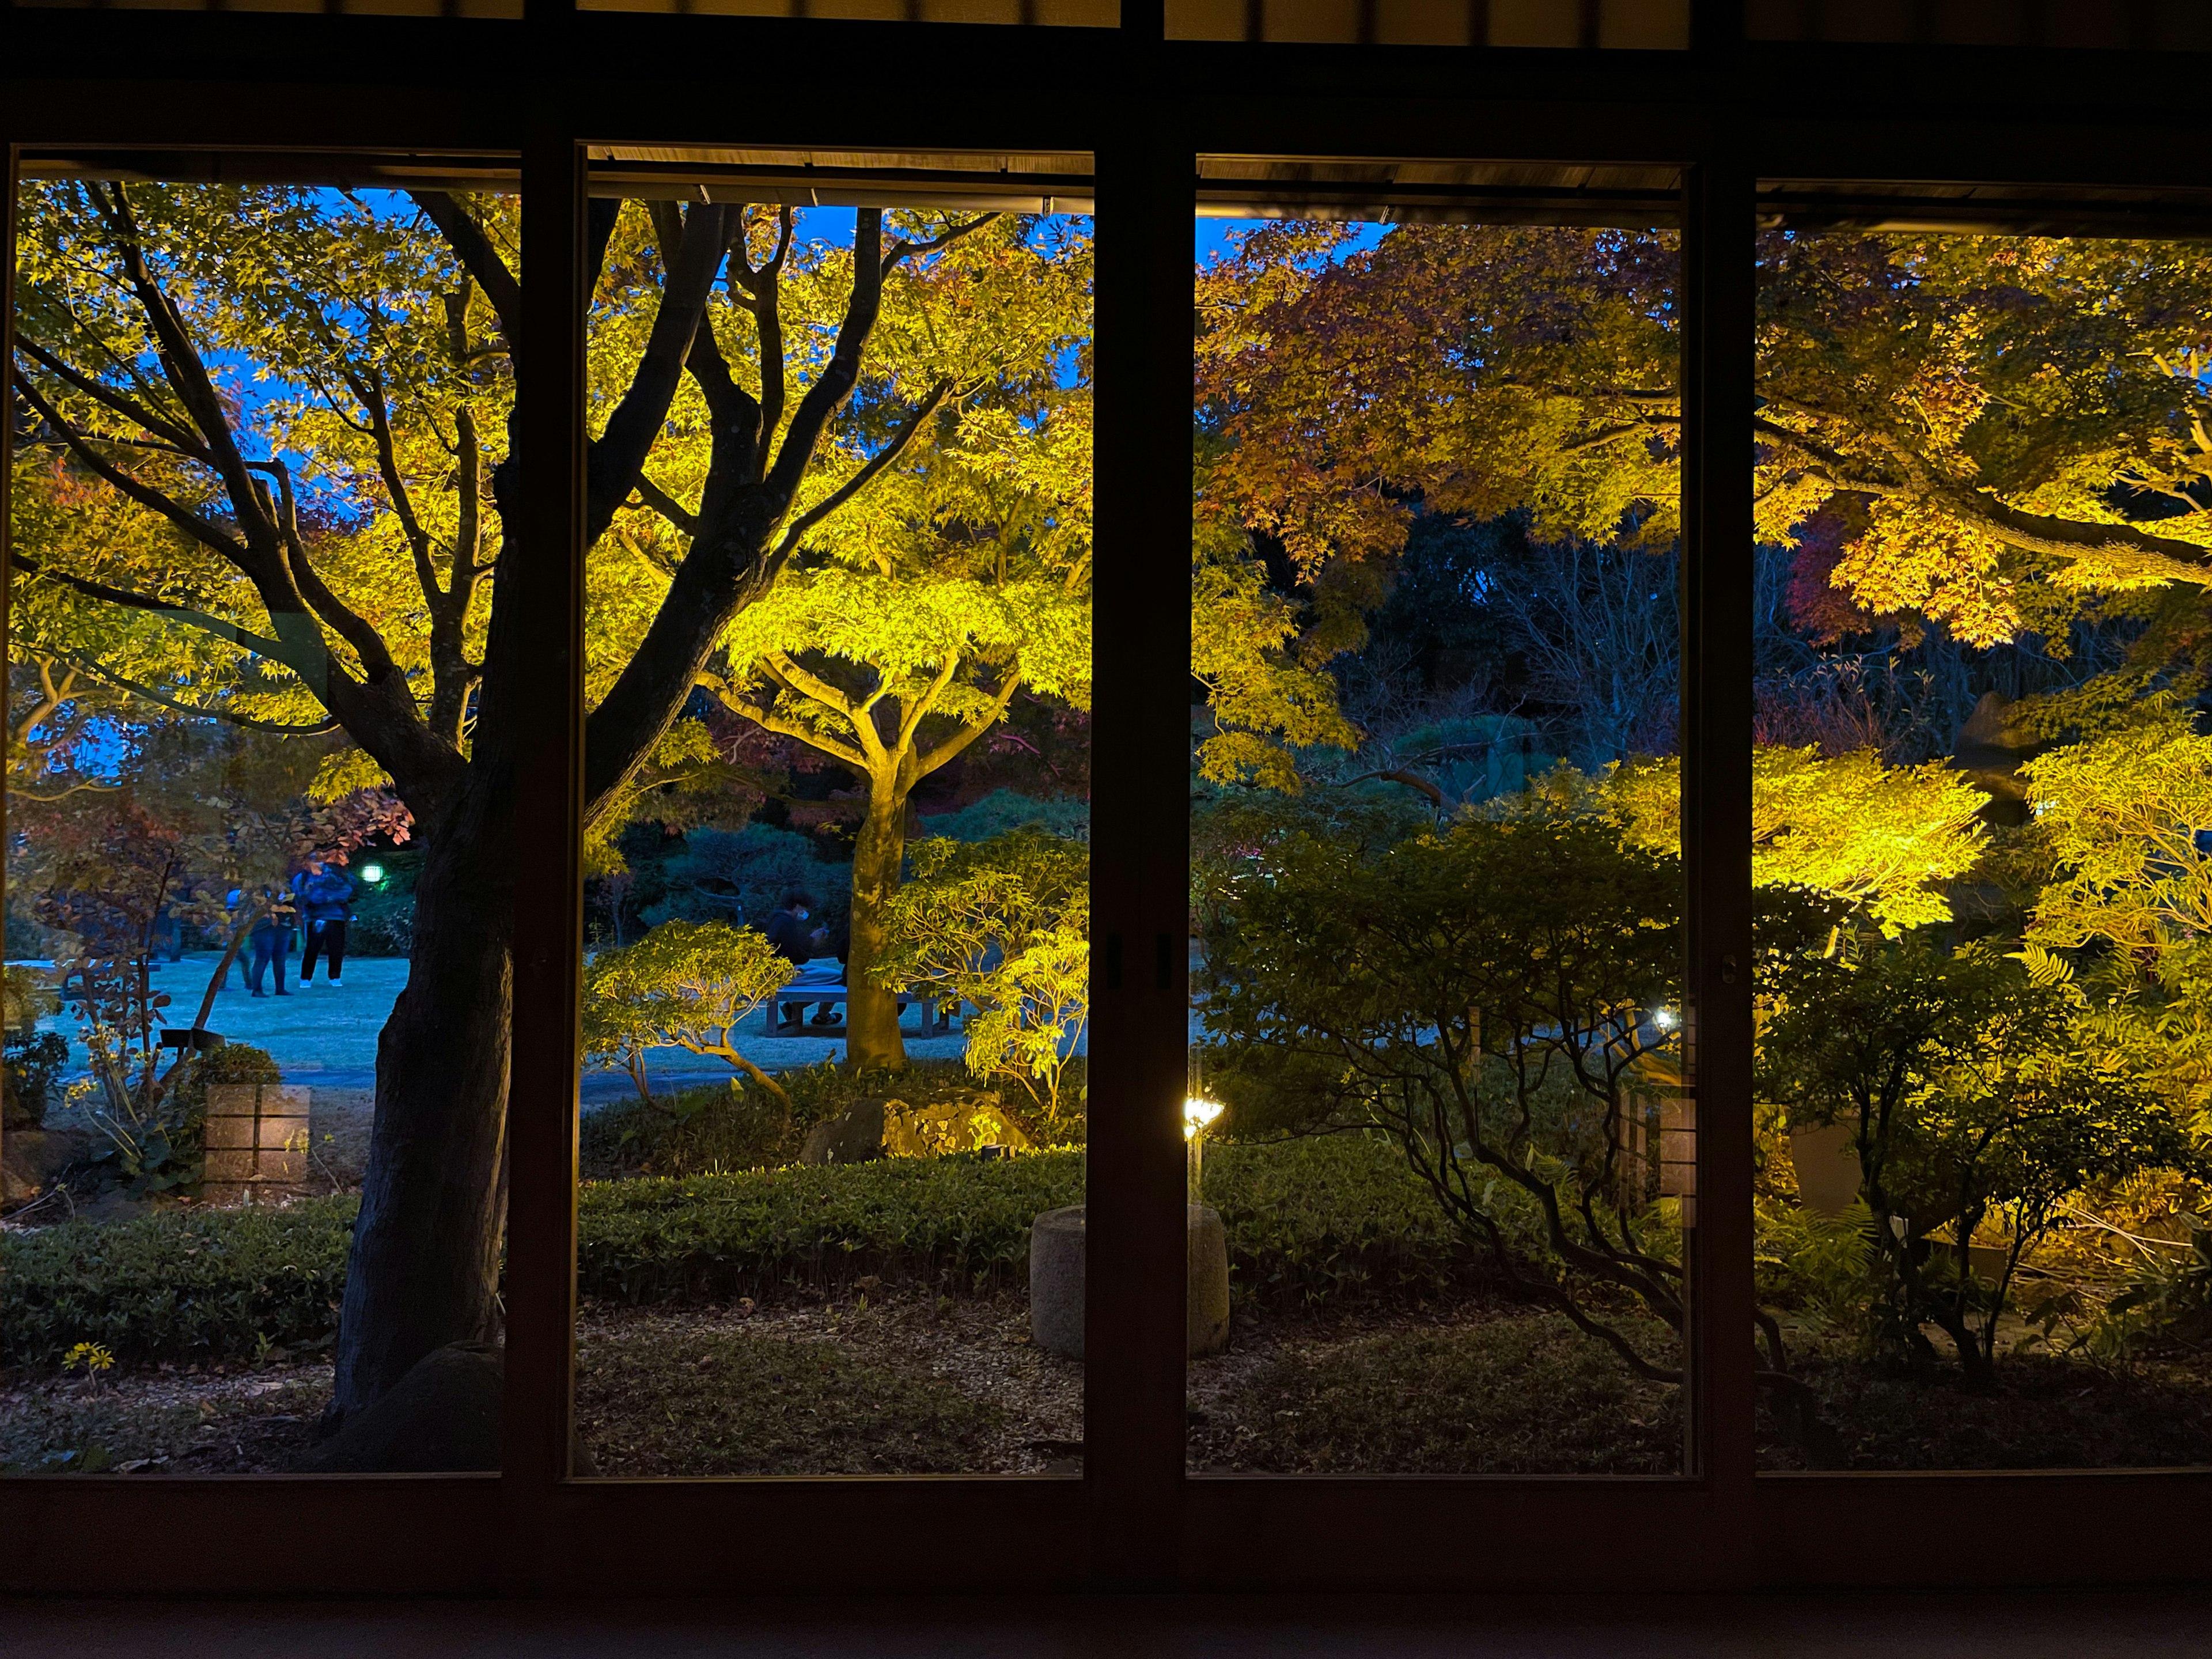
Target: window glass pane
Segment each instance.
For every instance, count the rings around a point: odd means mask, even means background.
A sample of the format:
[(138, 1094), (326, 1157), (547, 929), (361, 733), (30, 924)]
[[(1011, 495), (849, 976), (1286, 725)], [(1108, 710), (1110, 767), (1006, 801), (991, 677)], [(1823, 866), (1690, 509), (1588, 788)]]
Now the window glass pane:
[(2212, 740), (2205, 736), (2206, 364), (2212, 266), (2201, 242), (1798, 228), (1786, 221), (1760, 241), (1758, 654), (1753, 800), (1759, 958), (1758, 1289), (1770, 1316), (1763, 1455), (1767, 1468), (2112, 1468), (2205, 1462), (2212, 1448), (2203, 958)]
[(1191, 1468), (1200, 1471), (1664, 1474), (1681, 1467), (1683, 1238), (1695, 1222), (1694, 1108), (1680, 1057), (1677, 239), (1670, 230), (1445, 222), (1200, 220), (1194, 534)]
[(706, 14), (762, 17), (1097, 27), (1118, 27), (1120, 21), (1119, 0), (580, 0), (580, 10)]
[(1078, 1472), (1080, 1460), (1091, 554), (1091, 222), (1029, 198), (985, 200), (1001, 157), (956, 206), (848, 155), (847, 206), (809, 205), (829, 188), (688, 182), (592, 205), (607, 240), (588, 323), (593, 471), (587, 598), (589, 759), (577, 1414), (579, 1443), (600, 1475)]
[(2200, 8), (2178, 4), (2113, 6), (2094, 0), (1746, 0), (1745, 23), (1747, 37), (1755, 40), (2184, 50), (2212, 50), (2212, 25)]
[(1682, 50), (1689, 45), (1688, 0), (1167, 0), (1165, 29), (1168, 39), (1422, 46)]
[(377, 159), (348, 158), (348, 185), (119, 182), (94, 157), (30, 155), (19, 198), (7, 796), (6, 1233), (0, 1237), (0, 1461), (15, 1471), (246, 1472), (497, 1467), (507, 950), (514, 892), (496, 878), (513, 832), (496, 800), (468, 813), (488, 729), (479, 726), (514, 379), (507, 353), (520, 202), (495, 163), (405, 192), (375, 186)]

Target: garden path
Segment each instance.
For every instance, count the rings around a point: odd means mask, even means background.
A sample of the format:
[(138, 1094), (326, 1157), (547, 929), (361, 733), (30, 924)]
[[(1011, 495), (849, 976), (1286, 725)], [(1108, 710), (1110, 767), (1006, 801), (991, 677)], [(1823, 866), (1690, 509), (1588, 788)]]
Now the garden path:
[[(346, 963), (343, 984), (331, 987), (320, 977), (304, 988), (288, 974), (289, 996), (252, 998), (234, 969), (210, 1012), (207, 1029), (270, 1051), (288, 1083), (306, 1085), (319, 1091), (373, 1090), (378, 1036), (408, 977), (408, 963), (399, 957), (351, 957)], [(842, 1058), (842, 1038), (774, 1037), (758, 1030), (739, 1040), (739, 1052), (771, 1073)], [(195, 952), (176, 963), (157, 962), (155, 985), (172, 997), (171, 1012), (179, 1024), (190, 1023), (220, 954)], [(652, 1050), (647, 1072), (656, 1092), (724, 1081), (732, 1074), (729, 1066), (673, 1047)], [(635, 1089), (626, 1075), (617, 1072), (586, 1071), (581, 1093), (586, 1108), (631, 1096)], [(965, 1048), (963, 1036), (909, 1037), (907, 1050), (915, 1058), (958, 1058)], [(71, 1017), (64, 1013), (42, 1019), (41, 1027), (70, 1037), (70, 1077), (84, 1076), (88, 1062)], [(910, 1030), (919, 1032), (919, 1012), (910, 1010), (905, 1018)], [(764, 1015), (747, 1023), (764, 1025)]]

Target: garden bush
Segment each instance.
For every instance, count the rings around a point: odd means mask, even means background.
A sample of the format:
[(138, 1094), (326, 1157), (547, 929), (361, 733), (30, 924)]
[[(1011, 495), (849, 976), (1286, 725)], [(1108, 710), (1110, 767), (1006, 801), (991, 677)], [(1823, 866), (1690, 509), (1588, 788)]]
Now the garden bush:
[[(848, 1072), (833, 1062), (784, 1071), (776, 1077), (790, 1098), (789, 1113), (763, 1091), (716, 1085), (653, 1097), (650, 1102), (628, 1097), (588, 1112), (580, 1126), (581, 1161), (586, 1179), (609, 1180), (637, 1174), (679, 1176), (767, 1170), (795, 1158), (808, 1128), (864, 1101), (895, 1097), (918, 1107), (974, 1094), (978, 1082), (959, 1060), (916, 1060), (901, 1072)], [(1080, 1144), (1084, 1122), (1079, 1109), (1066, 1109), (1049, 1139), (1066, 1145)], [(1046, 1127), (1024, 1115), (1019, 1094), (1005, 1104), (1016, 1122), (1043, 1140)], [(1079, 1055), (1070, 1062), (1062, 1086), (1072, 1097), (1080, 1098), (1085, 1063)]]
[[(1029, 1225), (1038, 1212), (1083, 1200), (1083, 1154), (1066, 1149), (1000, 1159), (968, 1156), (586, 1182), (580, 1198), (579, 1285), (586, 1295), (627, 1304), (840, 1293), (866, 1275), (961, 1295), (1021, 1285), (1025, 1276)], [(248, 1358), (268, 1345), (296, 1347), (327, 1340), (336, 1316), (355, 1199), (302, 1200), (283, 1209), (171, 1210), (117, 1224), (82, 1220), (0, 1237), (0, 1364), (49, 1365), (76, 1341), (102, 1342), (126, 1365)], [(1206, 1163), (1206, 1196), (1224, 1215), (1236, 1293), (1252, 1304), (1293, 1311), (1357, 1301), (1430, 1297), (1480, 1280), (1480, 1269), (1426, 1193), (1386, 1143), (1350, 1136), (1212, 1150)]]
[(46, 1110), (60, 1095), (60, 1077), (66, 1067), (69, 1052), (67, 1040), (58, 1032), (28, 1032), (5, 1041), (3, 1059), (0, 1059), (0, 1127), (9, 1129), (37, 1128), (43, 1124)]
[(684, 1176), (728, 1173), (770, 1168), (793, 1159), (803, 1137), (789, 1111), (764, 1090), (740, 1087), (734, 1079), (642, 1099), (632, 1097), (598, 1108), (583, 1117), (580, 1129), (580, 1168), (586, 1180), (604, 1181), (639, 1175)]
[[(1285, 1311), (1322, 1304), (1437, 1296), (1482, 1273), (1462, 1237), (1395, 1146), (1376, 1135), (1340, 1134), (1258, 1144), (1209, 1146), (1203, 1164), (1205, 1197), (1223, 1216), (1231, 1255), (1232, 1293), (1241, 1301)], [(1529, 1249), (1540, 1249), (1540, 1236), (1532, 1219), (1521, 1231)]]
[(628, 1303), (752, 1297), (763, 1301), (800, 1288), (836, 1292), (869, 1275), (963, 1292), (1021, 1284), (1025, 1273), (1030, 1223), (1041, 1211), (1082, 1201), (1082, 1158), (1074, 1152), (1051, 1152), (1007, 1158), (891, 1159), (856, 1165), (792, 1166), (770, 1172), (626, 1181), (586, 1186), (580, 1206), (579, 1287), (586, 1295)]
[(319, 1346), (334, 1333), (356, 1198), (301, 1200), (285, 1207), (164, 1211), (118, 1224), (82, 1220), (0, 1237), (0, 1361), (12, 1364), (50, 1365), (81, 1340), (103, 1345), (125, 1365), (205, 1362), (251, 1357), (268, 1347)]

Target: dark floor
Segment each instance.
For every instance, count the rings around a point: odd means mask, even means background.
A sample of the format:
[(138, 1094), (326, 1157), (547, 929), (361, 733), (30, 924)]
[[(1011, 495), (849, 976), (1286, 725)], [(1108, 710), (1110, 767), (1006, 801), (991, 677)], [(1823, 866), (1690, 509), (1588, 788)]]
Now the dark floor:
[(1289, 1659), (1289, 1656), (1404, 1656), (1407, 1659), (1717, 1659), (1784, 1655), (1796, 1659), (2125, 1659), (2212, 1655), (2212, 1591), (2081, 1595), (1539, 1598), (1215, 1597), (791, 1601), (745, 1598), (680, 1603), (15, 1601), (0, 1606), (0, 1651), (95, 1659), (213, 1655), (252, 1659), (434, 1659), (448, 1654), (476, 1659), (566, 1659), (566, 1656), (762, 1656), (763, 1659), (1084, 1659), (1093, 1655), (1155, 1659)]

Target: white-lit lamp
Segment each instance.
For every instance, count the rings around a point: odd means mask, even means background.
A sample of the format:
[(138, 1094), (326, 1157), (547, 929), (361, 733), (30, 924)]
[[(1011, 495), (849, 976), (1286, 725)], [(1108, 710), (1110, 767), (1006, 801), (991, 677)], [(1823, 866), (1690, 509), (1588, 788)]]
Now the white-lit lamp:
[(1663, 1006), (1654, 1011), (1651, 1018), (1654, 1026), (1662, 1032), (1674, 1030), (1678, 1023), (1678, 1015), (1670, 1008)]
[(381, 883), (386, 872), (380, 864), (371, 862), (362, 866), (360, 875), (365, 883), (373, 885)]
[(1202, 1146), (1205, 1131), (1221, 1114), (1223, 1107), (1220, 1103), (1201, 1097), (1187, 1097), (1183, 1110), (1184, 1133), (1188, 1150), (1188, 1166), (1190, 1202), (1201, 1202)]

